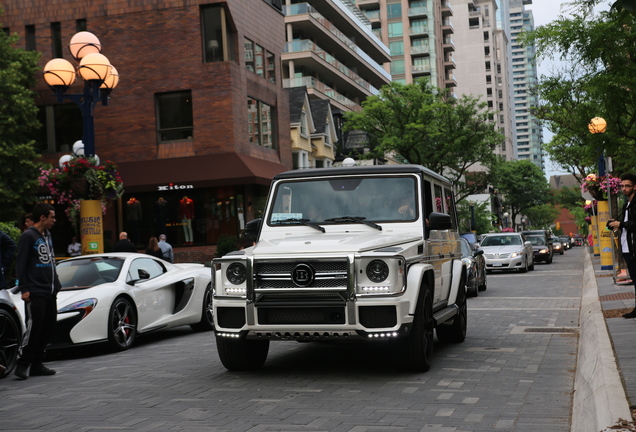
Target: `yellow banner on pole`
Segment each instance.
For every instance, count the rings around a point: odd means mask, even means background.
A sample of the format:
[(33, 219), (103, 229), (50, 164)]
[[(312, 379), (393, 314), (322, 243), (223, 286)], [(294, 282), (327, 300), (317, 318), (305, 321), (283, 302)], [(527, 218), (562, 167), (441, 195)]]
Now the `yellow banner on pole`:
[(600, 246), (601, 270), (613, 270), (613, 258), (612, 251), (613, 249), (611, 232), (607, 227), (607, 223), (610, 218), (609, 204), (608, 201), (597, 201), (599, 233), (600, 235)]
[(80, 228), (82, 255), (104, 253), (102, 210), (100, 200), (80, 200)]

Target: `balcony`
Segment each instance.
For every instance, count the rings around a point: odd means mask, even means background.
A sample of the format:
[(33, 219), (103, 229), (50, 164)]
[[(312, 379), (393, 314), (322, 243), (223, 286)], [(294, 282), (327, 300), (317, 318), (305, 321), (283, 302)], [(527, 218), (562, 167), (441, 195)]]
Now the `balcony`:
[(449, 1), (442, 1), (441, 9), (442, 15), (443, 18), (448, 17), (453, 15), (453, 10), (451, 5)]
[(417, 46), (411, 46), (410, 51), (411, 56), (420, 55), (430, 54), (430, 49), (428, 45), (421, 45)]
[(358, 85), (372, 94), (377, 94), (380, 92), (369, 83), (361, 77), (313, 42), (309, 40), (299, 40), (297, 41), (287, 42), (283, 51), (283, 54), (290, 53), (295, 53), (310, 52), (320, 58), (346, 76)]
[(454, 74), (447, 74), (445, 77), (445, 87), (447, 88), (451, 87), (455, 87), (457, 86), (457, 82), (456, 78)]
[(444, 60), (444, 66), (445, 70), (457, 69), (456, 68), (456, 64), (452, 55), (448, 55)]
[(420, 7), (408, 8), (408, 17), (425, 17), (429, 14), (428, 13), (427, 7)]
[(453, 34), (454, 32), (454, 28), (450, 20), (450, 19), (447, 18), (442, 20), (442, 32), (444, 35), (449, 34)]
[(421, 26), (411, 27), (409, 29), (409, 35), (414, 36), (418, 36), (425, 35), (429, 34), (429, 26), (427, 25), (419, 25)]
[(414, 75), (429, 75), (431, 71), (431, 67), (430, 64), (419, 64), (415, 65), (411, 65), (411, 73)]
[[(293, 22), (294, 27), (302, 30), (306, 33), (311, 35), (314, 39), (319, 38), (324, 39), (324, 34), (316, 32), (316, 28), (329, 33), (357, 55), (351, 58), (355, 61), (358, 61), (363, 68), (372, 70), (374, 75), (379, 75), (379, 81), (376, 81), (376, 85), (384, 85), (390, 81), (390, 76), (380, 64), (374, 60), (362, 49), (330, 21), (328, 20), (313, 7), (307, 3), (298, 3), (300, 4), (287, 5), (284, 10), (286, 17), (297, 17), (303, 15), (309, 15), (309, 21), (304, 22), (300, 21), (296, 18)], [(344, 51), (340, 48), (340, 53), (335, 53), (347, 57), (351, 54)], [(337, 49), (340, 47), (328, 46), (330, 48)], [(312, 26), (307, 25), (311, 22)], [(375, 35), (380, 38), (379, 34)]]
[(363, 10), (363, 12), (370, 21), (376, 21), (380, 19), (380, 11), (378, 10)]
[(295, 87), (306, 86), (309, 92), (313, 94), (318, 91), (317, 97), (323, 95), (322, 99), (331, 99), (341, 105), (345, 110), (360, 111), (362, 110), (361, 106), (347, 98), (318, 80), (316, 78), (307, 76), (308, 77), (291, 78), (283, 80), (283, 88), (291, 88)]
[(444, 52), (450, 52), (455, 51), (455, 47), (453, 39), (449, 36), (447, 36), (443, 38), (443, 46)]

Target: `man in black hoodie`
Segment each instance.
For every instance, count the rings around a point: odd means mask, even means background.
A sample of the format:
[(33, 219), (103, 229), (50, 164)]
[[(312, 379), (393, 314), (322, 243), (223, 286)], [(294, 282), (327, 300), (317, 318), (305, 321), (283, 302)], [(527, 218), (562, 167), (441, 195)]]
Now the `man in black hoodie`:
[[(621, 189), (626, 199), (625, 206), (617, 219), (608, 221), (607, 226), (616, 232), (621, 229), (620, 241), (622, 253), (626, 263), (629, 274), (634, 284), (636, 284), (636, 200), (633, 199), (636, 197), (636, 175), (630, 173), (626, 173), (621, 176)], [(623, 315), (624, 318), (636, 318), (636, 307), (632, 311)]]
[(61, 287), (56, 271), (52, 239), (49, 230), (56, 222), (54, 209), (50, 204), (40, 203), (35, 205), (32, 214), (35, 223), (22, 234), (19, 242), (16, 263), (16, 270), (21, 297), (25, 304), (25, 315), (27, 330), (24, 336), (15, 373), (18, 378), (25, 379), (30, 375), (52, 375), (57, 372), (47, 367), (42, 364), (46, 347), (53, 333), (57, 317), (56, 296)]

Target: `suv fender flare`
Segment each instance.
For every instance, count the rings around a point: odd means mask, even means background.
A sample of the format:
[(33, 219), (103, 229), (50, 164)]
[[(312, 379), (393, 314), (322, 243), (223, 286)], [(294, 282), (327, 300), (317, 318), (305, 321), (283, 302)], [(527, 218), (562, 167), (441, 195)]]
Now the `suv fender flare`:
[(409, 302), (409, 314), (414, 316), (418, 298), (420, 293), (420, 289), (425, 282), (432, 291), (435, 287), (434, 268), (431, 264), (425, 263), (417, 263), (419, 264), (414, 264), (408, 267), (408, 272), (406, 280), (406, 288), (405, 295)]
[[(455, 304), (457, 297), (458, 290), (461, 289), (466, 290), (465, 282), (467, 273), (466, 264), (460, 259), (453, 261), (452, 275), (451, 286), (449, 292), (449, 296), (447, 300), (447, 305)], [(460, 282), (464, 279), (464, 285), (460, 287)]]

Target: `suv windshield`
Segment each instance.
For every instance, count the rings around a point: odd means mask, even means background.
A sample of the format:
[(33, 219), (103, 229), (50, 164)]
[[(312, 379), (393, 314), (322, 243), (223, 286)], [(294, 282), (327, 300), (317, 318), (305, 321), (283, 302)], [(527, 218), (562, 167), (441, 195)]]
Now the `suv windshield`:
[(416, 178), (412, 176), (361, 177), (317, 179), (279, 183), (276, 190), (271, 214), (268, 223), (272, 225), (286, 225), (293, 224), (295, 220), (321, 224), (413, 221), (417, 219), (418, 205), (416, 195)]

